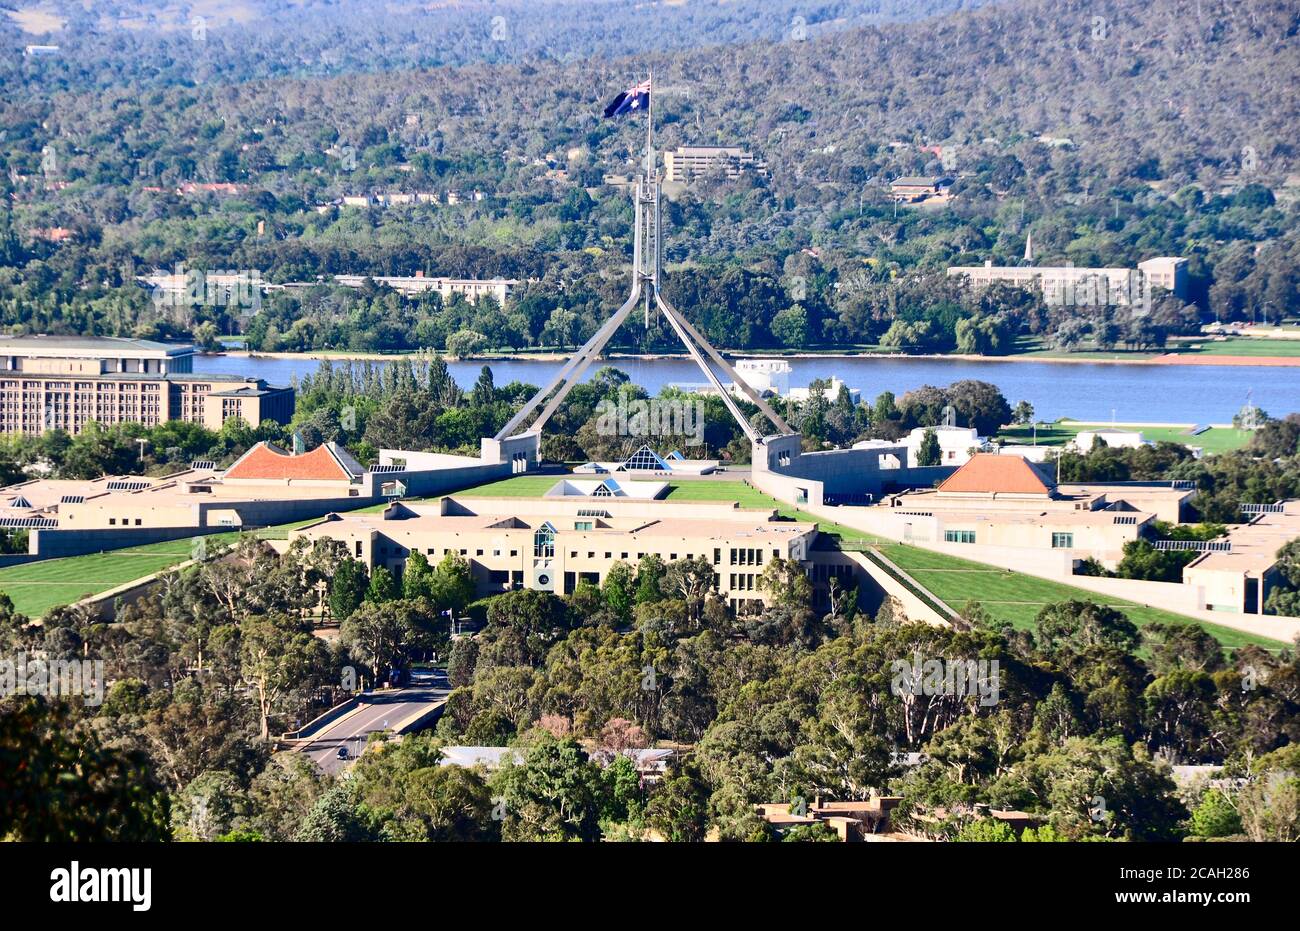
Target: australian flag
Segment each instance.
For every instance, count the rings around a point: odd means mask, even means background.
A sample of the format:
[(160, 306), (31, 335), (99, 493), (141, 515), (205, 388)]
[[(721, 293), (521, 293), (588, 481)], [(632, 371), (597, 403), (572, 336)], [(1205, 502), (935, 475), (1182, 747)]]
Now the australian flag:
[(651, 81), (646, 80), (631, 87), (626, 91), (619, 94), (608, 104), (604, 111), (604, 117), (608, 118), (625, 115), (630, 112), (647, 109), (650, 103)]

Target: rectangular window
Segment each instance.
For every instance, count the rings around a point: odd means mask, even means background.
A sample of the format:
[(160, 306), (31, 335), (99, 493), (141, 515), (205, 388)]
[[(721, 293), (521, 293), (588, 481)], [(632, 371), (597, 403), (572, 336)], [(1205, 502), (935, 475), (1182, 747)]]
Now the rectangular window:
[(1053, 532), (1051, 544), (1052, 548), (1073, 548), (1073, 534), (1068, 532)]
[(946, 530), (944, 536), (945, 542), (972, 544), (976, 543), (976, 532), (972, 530)]
[(594, 529), (594, 523), (591, 521), (575, 521), (574, 528), (577, 531), (590, 531)]

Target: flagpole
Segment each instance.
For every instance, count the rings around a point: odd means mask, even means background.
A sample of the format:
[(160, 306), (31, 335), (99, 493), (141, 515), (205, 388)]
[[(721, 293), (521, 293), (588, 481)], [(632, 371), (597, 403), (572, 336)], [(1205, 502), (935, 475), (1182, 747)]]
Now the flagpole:
[[(645, 185), (647, 192), (654, 191), (655, 210), (655, 221), (647, 231), (647, 236), (654, 236), (655, 242), (644, 241), (644, 245), (651, 249), (656, 261), (658, 248), (657, 189), (654, 177), (655, 161), (653, 143), (653, 123), (655, 94), (653, 84), (653, 65), (649, 71), (649, 88), (647, 112), (647, 141)], [(644, 325), (648, 332), (649, 327), (652, 302), (651, 287), (645, 291)]]
[(647, 172), (647, 178), (654, 167), (653, 140), (654, 91), (653, 84), (653, 67), (650, 67), (650, 73), (649, 84), (650, 88), (648, 109), (647, 136), (647, 160), (646, 164)]

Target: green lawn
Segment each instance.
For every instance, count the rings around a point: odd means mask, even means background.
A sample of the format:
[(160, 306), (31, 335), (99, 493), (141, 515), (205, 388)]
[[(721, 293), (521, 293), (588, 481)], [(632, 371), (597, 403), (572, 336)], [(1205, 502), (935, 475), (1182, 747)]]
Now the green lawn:
[[(196, 542), (201, 540), (208, 551), (235, 542), (238, 532), (220, 533), (78, 556), (41, 560), (0, 569), (0, 590), (11, 598), (17, 611), (31, 617), (39, 617), (53, 607), (69, 604), (127, 583), (168, 569), (196, 556)], [(256, 535), (264, 539), (287, 539), (290, 530), (315, 521), (296, 522), (255, 531)]]
[[(16, 610), (31, 617), (38, 617), (54, 606), (68, 604), (173, 566), (192, 557), (191, 540), (184, 539), (81, 556), (42, 560), (0, 569), (0, 589), (12, 599)], [(206, 546), (220, 545), (220, 539), (231, 535), (222, 534), (205, 539)]]
[(457, 492), (452, 496), (479, 497), (540, 497), (564, 477), (559, 475), (543, 476), (529, 476), (525, 475), (503, 479)]
[[(835, 535), (849, 543), (865, 543), (886, 542), (882, 538), (848, 527), (823, 520), (810, 513), (783, 503), (740, 480), (717, 480), (701, 479), (672, 482), (665, 497), (674, 501), (723, 502), (736, 501), (744, 508), (770, 508), (791, 519), (818, 523), (822, 532)], [(455, 493), (452, 497), (526, 497), (543, 495), (563, 476), (516, 476)]]
[(993, 616), (1020, 629), (1030, 629), (1038, 612), (1046, 605), (1068, 600), (1084, 600), (1107, 604), (1121, 610), (1139, 627), (1152, 622), (1175, 623), (1199, 623), (1229, 649), (1255, 644), (1273, 650), (1285, 647), (1283, 643), (1166, 611), (1147, 607), (1122, 599), (1108, 598), (1080, 588), (899, 543), (889, 543), (879, 546), (881, 552), (928, 590), (955, 610), (961, 611), (969, 601), (977, 601)]
[(1165, 441), (1200, 447), (1207, 453), (1216, 453), (1234, 450), (1245, 446), (1253, 436), (1253, 431), (1231, 428), (1215, 427), (1191, 437), (1181, 428), (1142, 427), (1141, 430), (1147, 439), (1158, 442)]
[[(737, 501), (744, 507), (778, 507), (776, 500), (740, 480), (718, 480), (700, 479), (670, 482), (666, 497), (676, 501)], [(598, 475), (555, 475), (542, 476), (517, 476), (492, 482), (451, 494), (452, 497), (540, 497), (565, 478), (577, 480), (597, 480), (610, 476)], [(619, 476), (618, 481), (623, 484), (635, 484)]]
[[(1118, 428), (1141, 432), (1147, 440), (1155, 442), (1164, 441), (1203, 448), (1209, 454), (1234, 450), (1245, 446), (1253, 435), (1251, 431), (1216, 426), (1194, 436), (1189, 434), (1185, 428), (1142, 425), (1133, 425)], [(1038, 425), (1036, 435), (1038, 445), (1055, 446), (1062, 445), (1071, 440), (1081, 431), (1092, 429), (1106, 429), (1107, 424), (1087, 423), (1064, 419), (1054, 422)], [(1031, 425), (1006, 426), (997, 434), (1002, 439), (1019, 443), (1031, 443), (1035, 441), (1035, 431)]]
[[(671, 482), (667, 498), (679, 501), (739, 501), (742, 507), (773, 508), (785, 517), (818, 523), (820, 531), (836, 536), (847, 549), (876, 545), (887, 557), (954, 610), (960, 611), (969, 600), (979, 601), (989, 613), (1020, 628), (1031, 628), (1035, 617), (1044, 605), (1074, 599), (1101, 602), (1101, 596), (1080, 588), (953, 557), (948, 555), (895, 542), (842, 525), (825, 521), (803, 510), (784, 504), (740, 481), (706, 480)], [(542, 494), (559, 480), (559, 476), (517, 476), (458, 493), (463, 497), (486, 496), (529, 496)], [(1139, 605), (1122, 599), (1109, 599), (1105, 602), (1121, 609), (1139, 626), (1155, 621), (1174, 623), (1202, 623), (1192, 618)], [(1281, 642), (1255, 636), (1217, 625), (1201, 624), (1230, 649), (1253, 643), (1275, 650), (1285, 646)]]
[(1300, 340), (1276, 339), (1244, 337), (1229, 337), (1223, 340), (1209, 340), (1189, 342), (1183, 351), (1200, 355), (1242, 356), (1251, 357), (1300, 357)]

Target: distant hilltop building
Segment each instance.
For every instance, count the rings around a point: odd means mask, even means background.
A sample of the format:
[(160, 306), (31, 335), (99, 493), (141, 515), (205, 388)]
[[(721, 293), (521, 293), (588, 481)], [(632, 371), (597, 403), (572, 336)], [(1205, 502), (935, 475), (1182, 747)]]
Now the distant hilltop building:
[(440, 202), (440, 195), (434, 192), (416, 192), (414, 193), (384, 193), (353, 195), (345, 195), (342, 199), (342, 205), (352, 207), (359, 207), (378, 206), (385, 207), (421, 204), (435, 204)]
[(201, 182), (185, 181), (176, 188), (177, 195), (200, 194), (204, 193), (226, 195), (236, 195), (244, 192), (248, 189), (246, 185), (229, 182)]
[(937, 197), (946, 197), (953, 182), (953, 178), (946, 176), (905, 176), (896, 179), (890, 183), (891, 196), (899, 203), (918, 203)]
[[(1079, 283), (1094, 279), (1104, 279), (1110, 293), (1102, 303), (1130, 303), (1134, 293), (1145, 285), (1161, 288), (1184, 300), (1187, 292), (1187, 259), (1180, 257), (1155, 257), (1138, 263), (1136, 270), (1125, 268), (1093, 268), (1069, 266), (1040, 267), (1032, 266), (994, 266), (990, 261), (982, 266), (956, 266), (946, 269), (949, 276), (965, 276), (973, 286), (984, 287), (996, 282), (1004, 282), (1024, 287), (1040, 288), (1047, 303), (1083, 303), (1067, 299)], [(1121, 299), (1114, 301), (1109, 300), (1112, 295)]]
[(734, 179), (747, 172), (752, 171), (760, 175), (767, 175), (766, 163), (757, 159), (750, 151), (738, 146), (679, 146), (676, 150), (664, 152), (665, 181), (686, 183), (719, 167), (724, 170), (728, 179)]
[(504, 308), (519, 281), (515, 279), (458, 279), (443, 277), (427, 277), (420, 271), (413, 276), (389, 276), (337, 275), (333, 277), (337, 284), (349, 287), (361, 287), (367, 278), (391, 288), (405, 295), (415, 295), (436, 290), (446, 301), (454, 294), (460, 294), (472, 302), (487, 295), (493, 298)]
[(31, 232), (32, 238), (59, 244), (75, 239), (77, 234), (71, 229), (55, 226), (57, 227), (35, 227)]
[[(436, 192), (415, 192), (409, 193), (383, 192), (370, 194), (348, 194), (333, 202), (317, 205), (317, 211), (322, 212), (336, 206), (363, 208), (370, 207), (388, 208), (402, 206), (438, 204), (442, 202), (442, 196)], [(482, 201), (486, 195), (481, 191), (476, 190), (463, 195), (458, 192), (449, 190), (446, 194), (446, 204), (453, 207), (466, 198), (474, 202)]]
[(195, 346), (114, 337), (0, 336), (0, 433), (37, 435), (56, 428), (76, 435), (91, 421), (106, 425), (135, 421), (151, 427), (170, 420), (186, 420), (217, 431), (227, 419), (238, 416), (254, 427), (268, 419), (288, 424), (294, 409), (294, 389), (270, 387), (262, 380), (236, 375), (195, 374), (192, 369)]
[(25, 46), (24, 53), (25, 57), (37, 57), (58, 55), (61, 46), (55, 45), (38, 45), (34, 44)]

